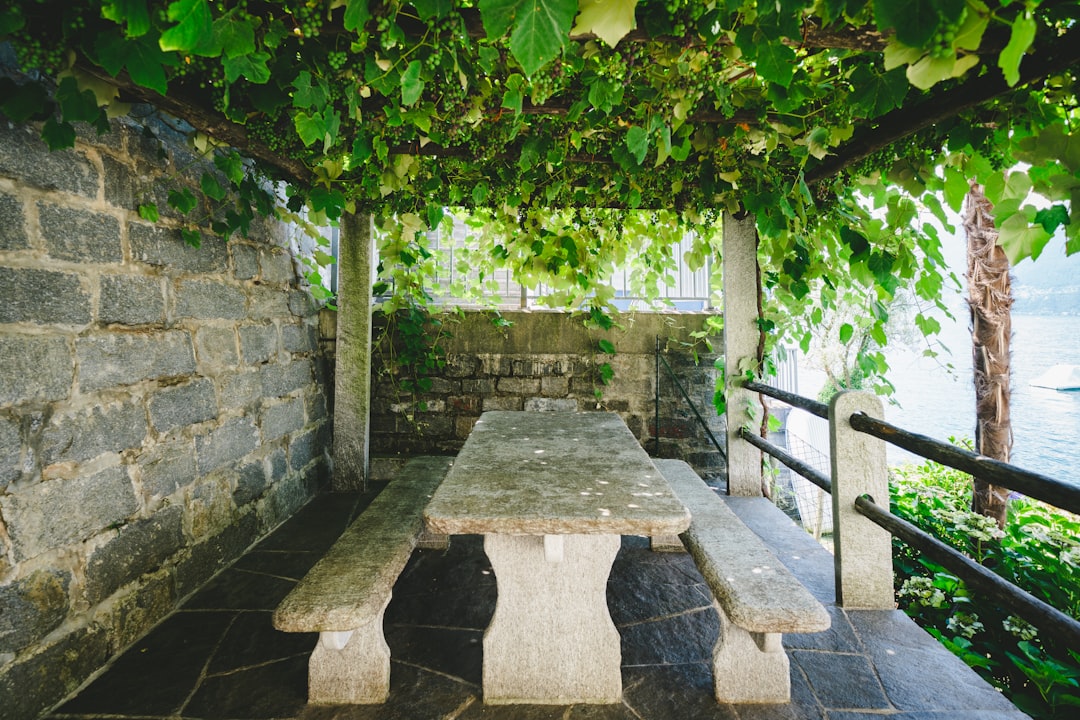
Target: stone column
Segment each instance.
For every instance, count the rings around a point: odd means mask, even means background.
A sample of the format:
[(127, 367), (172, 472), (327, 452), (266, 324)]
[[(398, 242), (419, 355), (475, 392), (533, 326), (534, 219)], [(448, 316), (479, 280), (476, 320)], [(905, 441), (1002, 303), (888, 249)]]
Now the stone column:
[(867, 494), (879, 505), (888, 508), (889, 500), (885, 441), (857, 431), (850, 426), (850, 416), (860, 412), (875, 418), (883, 418), (882, 404), (879, 398), (867, 392), (846, 391), (833, 396), (829, 410), (831, 447), (835, 582), (837, 604), (849, 608), (876, 609), (891, 609), (895, 608), (891, 534), (857, 511), (854, 504), (857, 497)]
[(761, 413), (756, 394), (742, 389), (739, 385), (744, 370), (755, 365), (759, 338), (758, 325), (757, 248), (756, 222), (753, 214), (736, 215), (725, 211), (723, 219), (723, 338), (724, 342), (727, 445), (727, 478), (729, 494), (737, 496), (760, 496), (762, 492), (762, 456), (758, 449), (738, 437), (739, 428), (748, 423), (755, 432), (760, 424)]
[(370, 216), (365, 214), (345, 214), (341, 220), (341, 236), (338, 266), (338, 314), (336, 347), (333, 450), (334, 464), (332, 487), (334, 491), (365, 489), (369, 468), (369, 431), (371, 388), (372, 316), (371, 270), (372, 266), (372, 233)]

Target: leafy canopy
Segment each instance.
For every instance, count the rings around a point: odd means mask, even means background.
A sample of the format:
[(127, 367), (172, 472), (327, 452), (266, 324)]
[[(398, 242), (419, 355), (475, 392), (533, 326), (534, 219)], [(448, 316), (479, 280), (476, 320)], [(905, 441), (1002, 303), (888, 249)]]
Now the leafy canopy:
[[(257, 187), (250, 175), (288, 182), (290, 209), (305, 206), (333, 222), (345, 211), (421, 219), (414, 234), (441, 221), (444, 207), (481, 208), (503, 234), (534, 233), (525, 245), (540, 259), (568, 233), (535, 234), (532, 218), (575, 207), (574, 247), (588, 247), (593, 227), (617, 247), (632, 211), (674, 211), (684, 226), (709, 227), (719, 210), (754, 213), (761, 239), (761, 257), (770, 305), (764, 322), (791, 332), (811, 303), (830, 304), (843, 286), (865, 288), (867, 315), (879, 320), (898, 287), (909, 286), (931, 303), (945, 278), (935, 227), (948, 224), (947, 207), (958, 211), (970, 180), (986, 185), (1011, 260), (1037, 257), (1053, 232), (1065, 230), (1068, 253), (1080, 250), (1080, 139), (1077, 135), (1076, 77), (1080, 56), (1076, 0), (467, 0), (172, 0), (20, 0), (0, 9), (0, 37), (11, 41), (23, 70), (40, 69), (57, 84), (51, 95), (23, 77), (0, 80), (0, 108), (10, 119), (44, 119), (43, 136), (56, 148), (75, 141), (70, 121), (104, 122), (132, 101), (148, 101), (235, 150), (227, 181)], [(598, 280), (585, 262), (574, 280), (585, 295)], [(225, 224), (225, 233), (239, 229), (250, 213), (242, 207)]]

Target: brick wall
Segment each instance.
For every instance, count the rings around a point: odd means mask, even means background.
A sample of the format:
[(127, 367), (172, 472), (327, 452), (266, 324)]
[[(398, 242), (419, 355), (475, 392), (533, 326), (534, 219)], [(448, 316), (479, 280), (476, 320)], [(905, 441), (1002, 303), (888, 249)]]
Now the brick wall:
[[(297, 285), (282, 226), (258, 223), (252, 238), (224, 242), (206, 233), (200, 250), (184, 245), (164, 200), (175, 173), (198, 194), (198, 177), (208, 165), (188, 153), (164, 125), (114, 124), (111, 134), (82, 133), (75, 149), (49, 153), (32, 127), (13, 125), (0, 116), (0, 699), (0, 718), (30, 719), (63, 697), (238, 554), (310, 498), (326, 474), (330, 442), (325, 370), (318, 351), (316, 307)], [(164, 217), (158, 225), (141, 221), (135, 208), (155, 200)]]
[[(656, 340), (659, 336), (665, 358), (721, 443), (725, 426), (711, 405), (716, 374), (714, 362), (722, 348), (714, 337), (712, 353), (690, 335), (704, 328), (705, 314), (628, 314), (617, 319), (618, 328), (606, 331), (585, 328), (580, 318), (553, 312), (507, 312), (501, 316), (513, 324), (508, 328), (497, 328), (485, 313), (465, 312), (461, 318), (444, 317), (448, 334), (440, 342), (446, 352), (446, 367), (432, 376), (431, 390), (415, 396), (400, 391), (400, 376), (392, 376), (394, 336), (375, 330), (379, 350), (373, 360), (371, 438), (372, 454), (387, 456), (426, 453), (454, 453), (459, 449), (483, 410), (606, 410), (618, 412), (645, 448), (653, 454), (655, 437)], [(684, 459), (706, 474), (723, 471), (722, 461), (664, 368), (660, 367), (660, 456)], [(597, 367), (608, 362), (615, 373), (609, 385), (602, 384)], [(610, 355), (598, 350), (601, 338), (610, 341), (617, 351)], [(697, 359), (688, 347), (693, 344), (699, 349)]]

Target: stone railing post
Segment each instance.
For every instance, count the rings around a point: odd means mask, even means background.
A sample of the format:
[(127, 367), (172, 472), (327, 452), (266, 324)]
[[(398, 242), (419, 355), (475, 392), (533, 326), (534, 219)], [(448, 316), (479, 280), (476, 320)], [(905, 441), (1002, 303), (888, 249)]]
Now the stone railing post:
[(860, 413), (882, 419), (883, 411), (881, 401), (870, 393), (849, 391), (836, 394), (829, 405), (835, 557), (836, 597), (839, 605), (851, 608), (890, 609), (895, 607), (890, 533), (856, 511), (854, 504), (856, 497), (869, 494), (878, 505), (888, 508), (889, 502), (886, 457), (884, 441), (853, 429), (850, 424), (851, 414)]

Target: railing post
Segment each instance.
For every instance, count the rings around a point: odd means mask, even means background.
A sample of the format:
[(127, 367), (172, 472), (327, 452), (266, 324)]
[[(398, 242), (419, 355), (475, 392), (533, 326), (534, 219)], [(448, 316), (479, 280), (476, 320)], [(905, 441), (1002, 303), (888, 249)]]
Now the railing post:
[(870, 495), (880, 506), (889, 507), (889, 497), (885, 445), (884, 441), (852, 429), (849, 418), (858, 412), (880, 419), (883, 415), (882, 403), (871, 393), (847, 391), (837, 394), (830, 403), (829, 414), (832, 475), (832, 492), (835, 552), (834, 557), (837, 604), (848, 608), (891, 609), (895, 607), (892, 565), (891, 534), (855, 510), (854, 500), (861, 495)]

